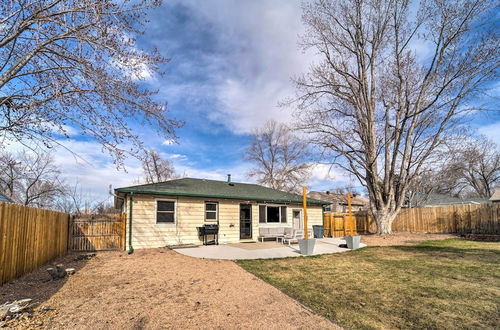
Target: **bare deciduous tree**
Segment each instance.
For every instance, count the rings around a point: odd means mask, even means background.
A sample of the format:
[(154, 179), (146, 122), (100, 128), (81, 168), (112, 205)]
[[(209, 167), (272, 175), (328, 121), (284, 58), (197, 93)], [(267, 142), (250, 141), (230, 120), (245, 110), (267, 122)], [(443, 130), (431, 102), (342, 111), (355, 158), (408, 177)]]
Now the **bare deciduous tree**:
[(6, 194), (9, 198), (14, 199), (15, 189), (15, 185), (23, 174), (19, 172), (19, 165), (18, 161), (13, 154), (9, 153), (2, 153), (0, 156), (0, 188), (2, 193)]
[(496, 144), (484, 137), (480, 137), (475, 139), (471, 139), (453, 147), (450, 151), (452, 159), (443, 169), (442, 177), (455, 178), (454, 186), (458, 189), (457, 194), (467, 194), (487, 198), (491, 197), (495, 188), (500, 182), (500, 153)]
[(104, 200), (99, 200), (91, 191), (82, 189), (80, 184), (77, 180), (74, 185), (66, 185), (63, 194), (56, 199), (54, 208), (65, 213), (73, 214), (78, 217), (84, 217), (105, 216), (117, 213), (109, 199), (109, 197)]
[(142, 165), (144, 173), (146, 183), (154, 183), (166, 181), (175, 177), (176, 177), (175, 171), (172, 163), (168, 159), (163, 159), (159, 153), (155, 150), (149, 149), (146, 153), (146, 157), (142, 161)]
[(407, 190), (408, 201), (410, 200), (417, 194), (424, 197), (432, 193), (444, 194), (456, 197), (480, 197), (487, 198), (491, 197), (495, 188), (500, 182), (500, 153), (496, 144), (483, 136), (472, 137), (463, 136), (453, 142), (447, 144), (448, 147), (439, 152), (439, 161), (434, 162), (425, 168), (417, 175), (415, 175)]
[[(60, 170), (55, 166), (54, 161), (51, 155), (47, 153), (35, 153), (22, 152), (15, 154), (3, 153), (0, 157), (0, 176), (3, 178), (7, 177), (7, 180), (0, 180), (0, 186), (4, 191), (8, 191), (11, 199), (21, 204), (42, 208), (53, 208), (57, 199), (64, 194), (65, 190), (64, 184), (60, 177)], [(7, 172), (7, 176), (3, 175)]]
[[(39, 144), (46, 145), (57, 144), (57, 134), (68, 135), (68, 127), (78, 127), (83, 133), (91, 136), (102, 144), (103, 148), (112, 154), (118, 165), (122, 164), (124, 153), (143, 150), (141, 141), (128, 123), (130, 119), (143, 125), (151, 125), (160, 135), (175, 139), (174, 129), (181, 124), (166, 117), (166, 104), (153, 100), (155, 92), (147, 90), (137, 82), (158, 71), (159, 65), (168, 61), (155, 51), (148, 53), (137, 48), (134, 36), (143, 32), (147, 9), (156, 7), (162, 1), (152, 0), (126, 1), (100, 0), (36, 0), (30, 1), (10, 0), (0, 2), (0, 138), (20, 141), (26, 145)], [(130, 141), (131, 147), (124, 148), (122, 144)]]
[(302, 185), (306, 182), (309, 176), (310, 164), (304, 161), (307, 154), (307, 144), (301, 141), (295, 136), (291, 132), (290, 128), (283, 124), (279, 124), (274, 121), (268, 121), (263, 128), (255, 130), (252, 136), (253, 138), (249, 147), (246, 152), (246, 159), (252, 162), (255, 166), (252, 170), (247, 173), (248, 176), (256, 179), (258, 183), (280, 190), (294, 192), (298, 191)]
[(89, 214), (94, 206), (91, 198), (83, 190), (77, 180), (74, 185), (67, 185), (64, 190), (64, 194), (57, 199), (56, 204), (56, 208), (60, 211), (78, 216), (85, 214)]
[[(494, 21), (496, 15), (492, 13), (495, 2), (483, 0), (463, 0), (459, 1), (433, 0), (419, 2), (404, 0), (348, 0), (336, 1), (319, 0), (305, 5), (303, 18), (307, 29), (303, 39), (304, 47), (316, 50), (320, 58), (308, 73), (296, 79), (298, 97), (295, 101), (300, 127), (310, 134), (312, 142), (324, 148), (324, 153), (333, 163), (356, 176), (368, 190), (372, 212), (378, 226), (378, 234), (392, 233), (392, 222), (403, 204), (410, 183), (459, 123), (462, 114), (476, 108), (474, 101), (488, 84), (497, 79), (500, 60), (498, 34)], [(416, 47), (425, 47), (427, 56), (417, 57)]]

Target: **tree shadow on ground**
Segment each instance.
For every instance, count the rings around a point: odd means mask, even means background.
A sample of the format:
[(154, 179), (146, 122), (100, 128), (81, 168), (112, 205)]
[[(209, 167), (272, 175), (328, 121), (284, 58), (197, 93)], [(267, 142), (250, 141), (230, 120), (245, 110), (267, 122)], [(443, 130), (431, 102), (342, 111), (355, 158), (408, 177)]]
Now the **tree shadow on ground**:
[(22, 299), (32, 299), (30, 307), (35, 308), (42, 304), (63, 287), (72, 275), (68, 275), (61, 279), (53, 280), (46, 268), (53, 267), (58, 264), (62, 264), (66, 268), (74, 268), (77, 273), (85, 266), (94, 253), (84, 253), (70, 252), (64, 256), (59, 257), (27, 274), (0, 286), (0, 305), (6, 302), (11, 302)]
[(390, 248), (403, 252), (416, 253), (425, 256), (436, 258), (443, 258), (454, 259), (459, 258), (464, 259), (487, 260), (496, 263), (500, 263), (500, 248), (495, 248), (475, 247), (463, 248), (451, 246), (440, 246), (424, 243), (414, 246), (391, 246)]

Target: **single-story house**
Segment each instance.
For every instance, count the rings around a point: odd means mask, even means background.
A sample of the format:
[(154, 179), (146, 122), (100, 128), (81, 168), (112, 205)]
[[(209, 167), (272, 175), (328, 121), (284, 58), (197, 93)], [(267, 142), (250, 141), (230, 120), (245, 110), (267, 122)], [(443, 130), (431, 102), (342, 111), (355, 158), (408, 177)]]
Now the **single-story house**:
[[(308, 197), (329, 202), (329, 204), (325, 206), (325, 211), (330, 212), (348, 212), (348, 205), (347, 196), (342, 194), (332, 193), (330, 191), (322, 192), (315, 191), (311, 191), (308, 195)], [(355, 194), (352, 194), (351, 199), (351, 206), (353, 212), (369, 210), (369, 199), (367, 199)]]
[(494, 192), (492, 196), (491, 196), (489, 200), (493, 203), (500, 203), (500, 188), (497, 188)]
[[(231, 182), (229, 175), (228, 180), (224, 181), (190, 178), (185, 178), (150, 184), (139, 185), (115, 189), (115, 207), (127, 215), (126, 241), (129, 249), (131, 244), (133, 249), (162, 247), (170, 245), (191, 244), (202, 245), (203, 241), (198, 228), (208, 224), (217, 224), (219, 231), (219, 244), (246, 241), (258, 241), (259, 228), (267, 228), (286, 227), (303, 229), (303, 213), (302, 196), (273, 189), (254, 184)], [(308, 227), (322, 224), (323, 205), (329, 203), (314, 199), (307, 200)]]
[(410, 201), (406, 203), (403, 207), (412, 207), (410, 208), (419, 207), (431, 207), (453, 205), (478, 204), (491, 202), (486, 198), (475, 197), (467, 198), (461, 198), (443, 194), (436, 193), (422, 194), (416, 193)]
[(0, 194), (0, 202), (6, 202), (13, 203), (13, 201), (5, 195), (1, 193)]

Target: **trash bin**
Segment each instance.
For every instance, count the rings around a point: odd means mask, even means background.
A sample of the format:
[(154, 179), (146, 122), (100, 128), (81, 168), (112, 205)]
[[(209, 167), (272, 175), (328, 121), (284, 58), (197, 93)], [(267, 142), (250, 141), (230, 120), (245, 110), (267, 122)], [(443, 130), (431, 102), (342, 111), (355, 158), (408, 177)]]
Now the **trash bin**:
[(324, 226), (320, 225), (312, 225), (313, 229), (314, 237), (317, 238), (323, 238), (324, 236)]
[(350, 249), (354, 250), (359, 248), (360, 242), (360, 236), (346, 236), (345, 239), (347, 244), (347, 248)]

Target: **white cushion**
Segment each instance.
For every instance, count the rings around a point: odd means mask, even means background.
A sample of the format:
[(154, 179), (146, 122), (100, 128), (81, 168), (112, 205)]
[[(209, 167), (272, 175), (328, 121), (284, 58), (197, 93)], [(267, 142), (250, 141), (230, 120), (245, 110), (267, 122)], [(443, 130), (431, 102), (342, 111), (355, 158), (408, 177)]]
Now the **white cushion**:
[(262, 236), (268, 236), (269, 234), (269, 228), (265, 228), (261, 227), (259, 229), (259, 235)]

